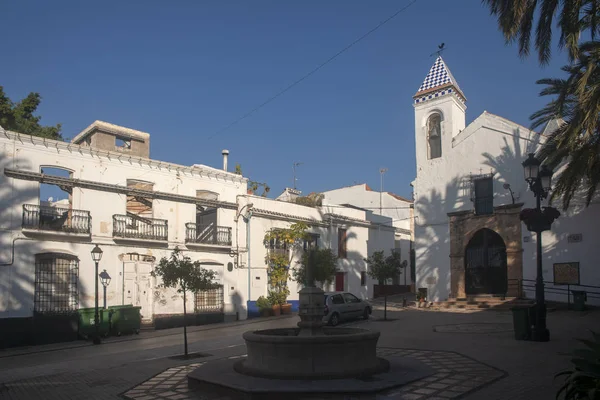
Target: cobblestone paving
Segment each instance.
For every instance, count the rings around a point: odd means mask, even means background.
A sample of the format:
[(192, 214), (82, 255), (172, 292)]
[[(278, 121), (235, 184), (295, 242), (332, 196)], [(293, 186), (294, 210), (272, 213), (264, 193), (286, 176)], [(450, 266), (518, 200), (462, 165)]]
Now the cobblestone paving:
[[(379, 348), (378, 355), (382, 357), (409, 357), (417, 359), (431, 366), (436, 372), (431, 376), (377, 395), (377, 399), (385, 400), (453, 399), (461, 397), (488, 385), (507, 375), (502, 371), (457, 353), (452, 352), (403, 349)], [(164, 399), (183, 400), (227, 400), (231, 398), (207, 393), (191, 391), (188, 387), (186, 374), (203, 363), (195, 363), (189, 365), (170, 368), (126, 392), (123, 397), (133, 400), (160, 400)], [(360, 399), (364, 396), (352, 396), (351, 399)]]

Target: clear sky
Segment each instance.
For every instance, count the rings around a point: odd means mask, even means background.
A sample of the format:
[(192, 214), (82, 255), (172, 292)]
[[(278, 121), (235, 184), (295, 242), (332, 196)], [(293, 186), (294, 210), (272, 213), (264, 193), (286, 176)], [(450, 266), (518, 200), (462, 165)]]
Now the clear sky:
[(151, 133), (151, 158), (187, 165), (197, 163), (221, 167), (221, 149), (230, 149), (230, 168), (240, 162), (245, 176), (270, 184), (274, 197), (292, 183), (292, 164), (299, 161), (297, 187), (305, 193), (365, 182), (377, 190), (379, 186), (379, 169), (386, 166), (385, 189), (409, 197), (415, 173), (413, 97), (435, 58), (430, 56), (441, 42), (447, 43), (443, 57), (468, 99), (467, 124), (486, 110), (529, 127), (529, 115), (543, 106), (547, 100), (538, 97), (537, 78), (558, 76), (566, 57), (555, 49), (551, 65), (540, 69), (535, 56), (521, 61), (514, 46), (506, 46), (494, 19), (479, 0), (418, 0), (415, 4), (288, 92), (219, 135), (214, 134), (307, 73), (404, 6), (409, 0), (317, 0), (295, 1), (269, 0), (188, 0), (170, 1), (138, 0), (116, 1), (21, 0), (0, 2), (0, 18), (3, 34), (0, 84), (14, 101), (35, 90), (44, 97), (39, 112), (45, 124), (63, 123), (63, 136), (70, 138), (98, 119)]

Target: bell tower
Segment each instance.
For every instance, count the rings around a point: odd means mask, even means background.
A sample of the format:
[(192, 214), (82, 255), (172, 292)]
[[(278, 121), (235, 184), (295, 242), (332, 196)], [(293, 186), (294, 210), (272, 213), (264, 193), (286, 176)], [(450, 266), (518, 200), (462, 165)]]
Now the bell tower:
[(419, 169), (429, 165), (444, 164), (444, 155), (451, 151), (452, 145), (452, 138), (459, 134), (465, 127), (466, 98), (442, 57), (438, 56), (426, 77), (414, 96), (415, 120), (417, 175), (419, 175)]

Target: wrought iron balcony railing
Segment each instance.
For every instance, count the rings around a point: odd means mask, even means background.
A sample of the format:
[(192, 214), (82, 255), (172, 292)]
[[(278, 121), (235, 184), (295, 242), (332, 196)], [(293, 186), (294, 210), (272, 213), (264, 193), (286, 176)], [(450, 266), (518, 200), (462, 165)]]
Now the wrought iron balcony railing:
[(232, 246), (232, 228), (230, 227), (217, 226), (213, 224), (207, 225), (201, 225), (194, 223), (186, 223), (186, 242), (190, 243), (205, 244), (228, 246)]
[(168, 220), (149, 218), (140, 216), (126, 215), (113, 215), (113, 237), (151, 240), (168, 241)]
[(25, 229), (35, 229), (43, 231), (48, 231), (83, 234), (91, 234), (91, 219), (90, 212), (85, 210), (76, 210), (68, 208), (62, 208), (50, 206), (43, 206), (31, 204), (23, 204), (23, 211), (22, 227)]

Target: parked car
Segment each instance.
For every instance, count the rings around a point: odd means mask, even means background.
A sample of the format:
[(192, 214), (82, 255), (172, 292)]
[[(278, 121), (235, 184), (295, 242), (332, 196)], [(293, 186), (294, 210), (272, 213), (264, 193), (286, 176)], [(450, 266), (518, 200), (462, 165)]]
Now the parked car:
[(350, 320), (360, 318), (368, 319), (372, 311), (370, 304), (363, 300), (348, 292), (327, 292), (324, 294), (325, 310), (325, 314), (322, 320), (332, 326), (336, 326), (342, 321)]

